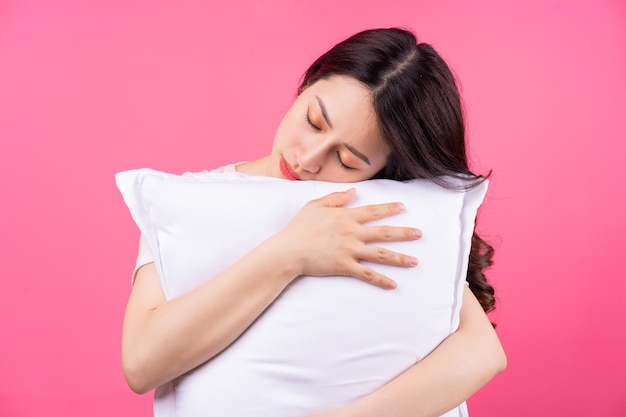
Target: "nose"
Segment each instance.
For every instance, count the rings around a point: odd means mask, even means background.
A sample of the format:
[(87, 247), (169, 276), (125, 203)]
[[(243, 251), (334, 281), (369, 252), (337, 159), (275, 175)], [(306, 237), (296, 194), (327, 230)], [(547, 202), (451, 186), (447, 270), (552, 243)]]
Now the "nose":
[(322, 166), (326, 153), (327, 153), (325, 141), (321, 140), (317, 140), (301, 145), (295, 152), (296, 160), (301, 169), (314, 174), (319, 172)]

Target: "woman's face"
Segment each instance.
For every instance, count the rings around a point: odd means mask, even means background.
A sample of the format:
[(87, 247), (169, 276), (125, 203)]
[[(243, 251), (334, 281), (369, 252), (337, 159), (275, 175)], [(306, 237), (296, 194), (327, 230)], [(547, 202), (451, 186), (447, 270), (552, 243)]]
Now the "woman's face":
[(380, 135), (376, 121), (370, 91), (356, 79), (348, 76), (333, 76), (327, 79), (320, 80), (307, 88), (299, 95), (285, 115), (278, 128), (269, 160), (269, 175), (292, 180), (318, 180), (334, 182), (355, 182), (371, 178), (385, 166), (390, 151)]

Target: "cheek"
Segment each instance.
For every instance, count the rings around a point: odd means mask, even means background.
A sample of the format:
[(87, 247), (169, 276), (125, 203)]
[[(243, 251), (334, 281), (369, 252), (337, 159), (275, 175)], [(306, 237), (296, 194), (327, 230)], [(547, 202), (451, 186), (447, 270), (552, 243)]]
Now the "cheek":
[(371, 174), (360, 171), (348, 171), (340, 167), (334, 167), (334, 166), (326, 169), (323, 176), (315, 179), (323, 181), (335, 182), (350, 183), (365, 181), (371, 179), (376, 173)]
[(286, 120), (282, 120), (276, 131), (274, 139), (274, 147), (280, 147), (289, 144), (291, 135), (289, 127)]
[(294, 113), (291, 109), (290, 113), (289, 111), (282, 120), (277, 130), (276, 137), (283, 143), (293, 143), (298, 141), (301, 135), (301, 125), (300, 121), (296, 118)]
[(362, 175), (360, 180), (358, 181), (363, 181), (372, 179), (379, 171), (380, 170), (374, 170)]

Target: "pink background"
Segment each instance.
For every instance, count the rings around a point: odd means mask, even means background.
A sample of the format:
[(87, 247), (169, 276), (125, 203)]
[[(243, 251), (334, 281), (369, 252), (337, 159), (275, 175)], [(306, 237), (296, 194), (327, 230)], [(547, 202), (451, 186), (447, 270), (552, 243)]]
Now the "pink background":
[(39, 0), (5, 0), (0, 3), (0, 91), (1, 295), (0, 416), (70, 416), (151, 415), (151, 395), (137, 396), (126, 387), (120, 368), (120, 330), (139, 234), (114, 184), (114, 172), (144, 166), (179, 173), (257, 157), (269, 151), (274, 130), (293, 96), (299, 77), (311, 60), (335, 42), (364, 28), (398, 25), (414, 28), (423, 40), (433, 44), (449, 62), (462, 82), (475, 169), (493, 169), (492, 185), (482, 214), (481, 229), (496, 244), (498, 261), (491, 274), (498, 291), (497, 328), (509, 357), (509, 368), (469, 401), (473, 416), (625, 416), (626, 326), (624, 257), (626, 228), (626, 3), (622, 0), (557, 1), (529, 0), (515, 2), (489, 1), (367, 1), (339, 3), (335, 0), (210, 2)]

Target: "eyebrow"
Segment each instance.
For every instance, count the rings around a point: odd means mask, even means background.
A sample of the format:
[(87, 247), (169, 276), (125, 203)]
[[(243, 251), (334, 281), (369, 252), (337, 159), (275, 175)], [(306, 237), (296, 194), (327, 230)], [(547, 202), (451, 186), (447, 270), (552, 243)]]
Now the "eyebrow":
[(324, 103), (322, 99), (316, 95), (315, 97), (317, 100), (319, 104), (323, 117), (328, 125), (328, 126), (332, 128), (333, 127), (328, 116), (328, 115), (325, 104)]
[[(343, 145), (345, 147), (352, 153), (356, 156), (361, 159), (369, 165), (371, 165), (369, 158), (365, 155), (350, 145), (344, 142)], [(325, 105), (323, 101), (320, 97), (316, 95), (315, 97), (317, 100), (321, 110), (322, 115), (329, 127), (333, 127), (328, 116), (327, 110)]]
[(343, 143), (344, 148), (345, 147), (352, 153), (361, 159), (369, 165), (371, 166), (370, 160), (365, 155), (354, 148), (348, 144), (347, 143)]

